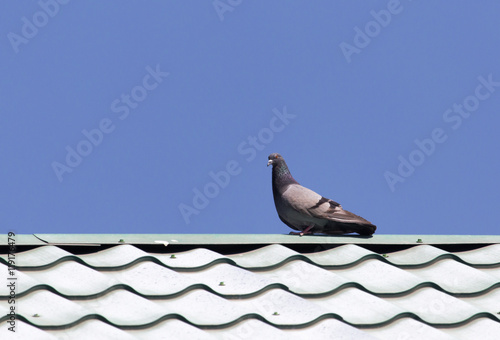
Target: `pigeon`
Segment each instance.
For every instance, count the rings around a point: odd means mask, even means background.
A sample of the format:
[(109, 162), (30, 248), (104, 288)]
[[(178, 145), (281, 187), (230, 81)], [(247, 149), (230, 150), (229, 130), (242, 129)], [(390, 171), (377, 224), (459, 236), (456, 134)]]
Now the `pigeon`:
[(272, 187), (275, 205), (278, 215), (282, 222), (291, 228), (300, 232), (291, 232), (291, 234), (301, 235), (317, 233), (332, 234), (336, 234), (357, 233), (361, 235), (372, 235), (376, 229), (375, 225), (363, 218), (343, 209), (339, 203), (324, 197), (309, 189), (300, 185), (292, 176), (285, 161), (281, 155), (277, 153), (272, 153), (268, 158), (268, 166), (272, 164)]

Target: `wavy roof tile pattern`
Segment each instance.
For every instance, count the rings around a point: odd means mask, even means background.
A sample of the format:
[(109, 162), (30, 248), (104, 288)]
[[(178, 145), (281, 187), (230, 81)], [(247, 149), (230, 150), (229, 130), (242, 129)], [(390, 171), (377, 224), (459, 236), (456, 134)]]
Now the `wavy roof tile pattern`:
[(378, 235), (372, 238), (268, 235), (99, 235), (77, 235), (19, 235), (15, 254), (16, 300), (16, 333), (7, 330), (10, 297), (7, 243), (1, 244), (0, 267), (0, 304), (0, 339), (362, 339), (500, 339), (500, 236), (416, 236)]

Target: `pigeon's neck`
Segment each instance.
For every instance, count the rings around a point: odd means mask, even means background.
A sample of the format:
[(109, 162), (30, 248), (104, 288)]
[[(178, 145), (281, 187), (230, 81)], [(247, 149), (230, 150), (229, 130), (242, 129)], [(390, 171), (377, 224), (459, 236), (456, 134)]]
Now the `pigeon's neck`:
[(277, 193), (283, 190), (290, 184), (299, 184), (292, 176), (285, 162), (281, 162), (283, 163), (273, 166), (272, 176), (273, 188), (273, 193)]

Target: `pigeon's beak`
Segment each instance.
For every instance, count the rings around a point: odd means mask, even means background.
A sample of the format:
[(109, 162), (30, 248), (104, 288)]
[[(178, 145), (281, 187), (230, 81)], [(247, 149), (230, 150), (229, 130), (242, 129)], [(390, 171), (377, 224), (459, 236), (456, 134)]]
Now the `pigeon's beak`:
[(267, 166), (271, 165), (273, 161), (271, 160), (269, 160), (267, 164)]

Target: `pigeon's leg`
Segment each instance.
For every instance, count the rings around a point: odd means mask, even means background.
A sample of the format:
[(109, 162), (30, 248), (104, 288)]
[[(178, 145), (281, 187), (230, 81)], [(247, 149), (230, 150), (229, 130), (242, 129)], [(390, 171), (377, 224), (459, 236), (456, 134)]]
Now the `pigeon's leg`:
[(312, 233), (314, 232), (310, 231), (314, 226), (314, 224), (307, 227), (307, 228), (300, 232), (290, 232), (290, 234), (303, 236), (305, 234), (314, 234)]
[(301, 236), (303, 236), (305, 234), (312, 234), (312, 231), (310, 231), (314, 226), (314, 224), (313, 224), (309, 226), (300, 233), (298, 234)]

